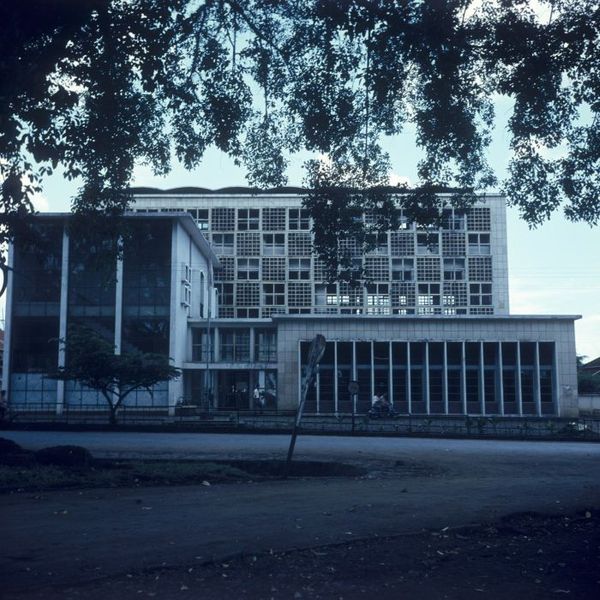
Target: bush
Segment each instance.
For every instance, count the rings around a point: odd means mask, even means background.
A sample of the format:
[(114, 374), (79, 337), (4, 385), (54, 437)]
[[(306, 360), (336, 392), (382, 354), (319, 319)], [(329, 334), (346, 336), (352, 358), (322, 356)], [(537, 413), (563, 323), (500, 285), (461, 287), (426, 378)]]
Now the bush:
[(12, 440), (5, 438), (0, 438), (0, 456), (3, 457), (7, 455), (23, 453), (24, 451), (22, 447), (18, 444)]
[(78, 446), (68, 445), (57, 446), (44, 448), (36, 452), (35, 455), (37, 462), (41, 464), (71, 467), (84, 467), (92, 464), (93, 458), (90, 452), (85, 448)]

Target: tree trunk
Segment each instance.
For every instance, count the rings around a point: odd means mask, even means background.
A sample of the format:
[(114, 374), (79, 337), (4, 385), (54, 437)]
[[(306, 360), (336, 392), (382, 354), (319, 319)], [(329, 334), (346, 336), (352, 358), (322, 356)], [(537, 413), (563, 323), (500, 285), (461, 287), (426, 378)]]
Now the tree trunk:
[(109, 423), (111, 427), (113, 427), (117, 425), (117, 407), (115, 406), (110, 406), (109, 409)]

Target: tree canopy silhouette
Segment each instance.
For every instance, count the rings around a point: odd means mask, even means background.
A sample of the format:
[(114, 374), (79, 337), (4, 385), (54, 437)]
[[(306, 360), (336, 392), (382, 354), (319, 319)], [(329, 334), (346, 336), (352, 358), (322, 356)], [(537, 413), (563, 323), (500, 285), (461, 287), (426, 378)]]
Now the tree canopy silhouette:
[[(393, 223), (393, 202), (379, 190), (372, 194), (366, 190), (388, 184), (389, 160), (381, 145), (382, 138), (399, 133), (410, 122), (416, 129), (416, 143), (422, 151), (415, 191), (406, 191), (407, 210), (419, 222), (435, 219), (439, 189), (451, 189), (459, 206), (472, 201), (474, 193), (499, 185), (530, 225), (540, 224), (562, 205), (566, 218), (597, 224), (600, 217), (600, 6), (596, 0), (540, 0), (535, 11), (527, 0), (65, 0), (8, 0), (0, 5), (3, 34), (0, 38), (0, 173), (3, 180), (0, 231), (5, 240), (17, 220), (31, 210), (31, 198), (42, 177), (61, 165), (67, 178), (81, 177), (82, 185), (72, 205), (77, 210), (121, 211), (129, 201), (128, 188), (136, 161), (148, 164), (158, 173), (168, 173), (173, 155), (189, 169), (199, 164), (207, 147), (215, 146), (246, 167), (249, 184), (265, 187), (285, 184), (290, 154), (303, 149), (326, 155), (327, 161), (308, 161), (306, 185), (316, 191), (307, 201), (314, 216), (330, 208), (329, 188), (348, 188), (345, 207), (374, 209), (383, 225)], [(508, 124), (511, 154), (508, 179), (499, 183), (486, 158), (497, 95), (507, 96), (514, 103)]]

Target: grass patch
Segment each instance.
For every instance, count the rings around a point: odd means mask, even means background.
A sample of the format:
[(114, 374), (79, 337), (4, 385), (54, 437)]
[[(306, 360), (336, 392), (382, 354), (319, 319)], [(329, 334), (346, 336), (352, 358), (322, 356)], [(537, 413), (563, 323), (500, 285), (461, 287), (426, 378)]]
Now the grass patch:
[(229, 465), (206, 462), (145, 461), (123, 461), (113, 462), (103, 461), (96, 465), (88, 468), (77, 468), (59, 467), (50, 465), (14, 466), (0, 466), (0, 493), (7, 493), (19, 491), (39, 491), (61, 489), (110, 487), (132, 487), (200, 484), (206, 481), (210, 483), (238, 481), (244, 481), (255, 477), (240, 469)]
[[(138, 487), (184, 485), (195, 485), (209, 483), (221, 483), (252, 480), (256, 481), (283, 477), (285, 461), (246, 461), (240, 460), (211, 462), (207, 461), (133, 460), (95, 460), (93, 466), (83, 467), (66, 467), (36, 464), (13, 466), (0, 465), (0, 493), (26, 492), (65, 489), (79, 489), (109, 487)], [(340, 463), (298, 461), (292, 463), (291, 476), (304, 477), (359, 476), (364, 474), (364, 469)]]

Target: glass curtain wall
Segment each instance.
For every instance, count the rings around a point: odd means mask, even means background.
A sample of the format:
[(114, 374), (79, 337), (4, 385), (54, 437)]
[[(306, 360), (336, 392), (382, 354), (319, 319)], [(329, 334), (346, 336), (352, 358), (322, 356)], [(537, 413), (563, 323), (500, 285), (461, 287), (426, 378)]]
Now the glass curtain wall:
[[(325, 414), (339, 413), (351, 414), (352, 404), (348, 391), (348, 381), (357, 380), (359, 388), (356, 412), (362, 415), (369, 410), (373, 395), (386, 394), (399, 414), (432, 415), (547, 415), (556, 414), (555, 365), (555, 350), (553, 342), (413, 342), (345, 341), (341, 342), (328, 342), (315, 384), (309, 392), (305, 412)], [(301, 342), (301, 365), (303, 370), (307, 359), (309, 342)]]
[(13, 309), (11, 355), (10, 403), (14, 406), (22, 405), (41, 410), (53, 410), (56, 405), (56, 381), (46, 378), (46, 373), (56, 368), (58, 363), (58, 350), (63, 226), (59, 223), (45, 223), (37, 225), (28, 243), (15, 244), (13, 266)]
[[(123, 351), (138, 351), (169, 355), (171, 254), (171, 245), (172, 225), (171, 221), (141, 220), (134, 223), (124, 246), (123, 265), (123, 306), (122, 347)], [(133, 392), (127, 400), (127, 405), (148, 406), (166, 406), (168, 402), (168, 381), (155, 385), (152, 395), (145, 391)]]

